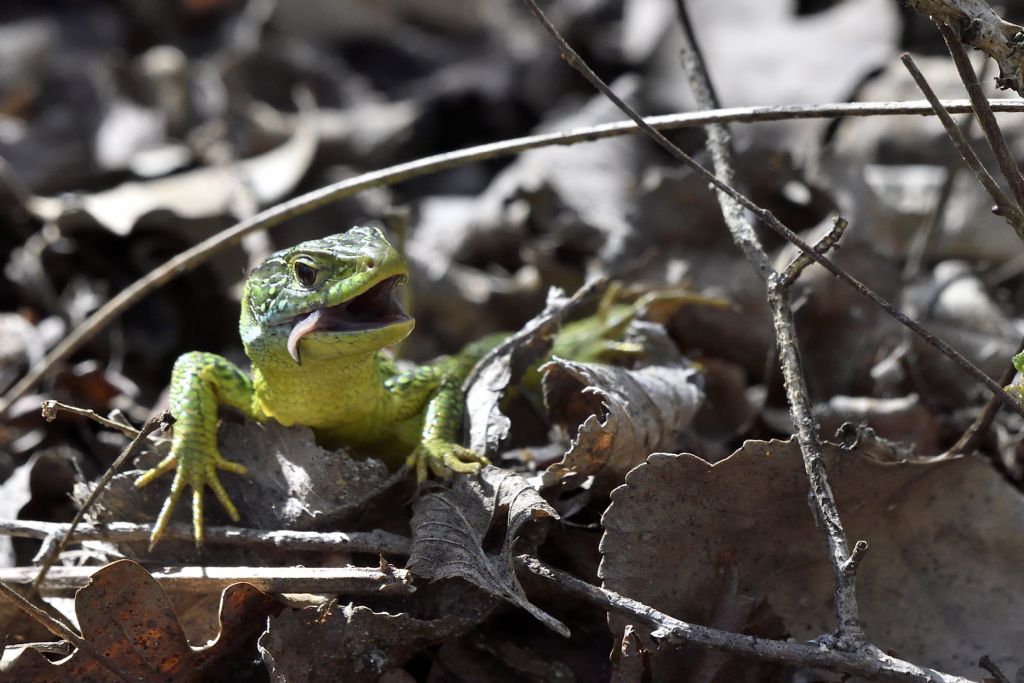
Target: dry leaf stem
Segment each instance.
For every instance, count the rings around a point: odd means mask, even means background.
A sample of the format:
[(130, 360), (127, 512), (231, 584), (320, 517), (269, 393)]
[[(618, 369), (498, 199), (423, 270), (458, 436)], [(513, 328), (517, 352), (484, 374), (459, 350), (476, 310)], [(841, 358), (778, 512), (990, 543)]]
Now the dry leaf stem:
[(874, 680), (926, 683), (969, 683), (969, 679), (920, 668), (910, 663), (889, 656), (870, 645), (855, 653), (827, 648), (816, 642), (781, 641), (739, 634), (681, 621), (639, 602), (609, 590), (588, 583), (526, 555), (515, 558), (517, 566), (553, 584), (563, 591), (612, 612), (621, 614), (647, 626), (658, 634), (659, 639), (675, 644), (686, 644), (758, 659), (819, 668)]
[[(245, 235), (277, 226), (289, 219), (374, 187), (393, 185), (413, 178), (472, 163), (506, 156), (541, 147), (573, 144), (637, 133), (640, 129), (634, 121), (620, 121), (568, 131), (521, 137), (430, 156), (356, 176), (312, 191), (271, 207), (212, 236), (177, 255), (124, 289), (98, 309), (58, 344), (0, 399), (0, 417), (6, 414), (13, 402), (22, 397), (61, 362), (94, 337), (122, 314), (152, 292), (198, 266), (222, 250), (239, 243)], [(928, 102), (882, 102), (878, 103), (848, 103), (802, 106), (741, 107), (709, 112), (697, 112), (650, 117), (644, 122), (657, 129), (665, 130), (706, 125), (710, 123), (770, 121), (851, 116), (897, 115), (930, 115), (934, 113)], [(1024, 100), (992, 102), (992, 109), (1003, 112), (1024, 112)], [(944, 102), (948, 111), (958, 113), (973, 111), (967, 101)]]
[(67, 413), (88, 418), (109, 429), (118, 431), (129, 438), (133, 439), (137, 437), (140, 431), (130, 425), (112, 420), (101, 415), (93, 410), (76, 407), (53, 400), (44, 400), (41, 405), (42, 416), (49, 422), (54, 421), (59, 413)]

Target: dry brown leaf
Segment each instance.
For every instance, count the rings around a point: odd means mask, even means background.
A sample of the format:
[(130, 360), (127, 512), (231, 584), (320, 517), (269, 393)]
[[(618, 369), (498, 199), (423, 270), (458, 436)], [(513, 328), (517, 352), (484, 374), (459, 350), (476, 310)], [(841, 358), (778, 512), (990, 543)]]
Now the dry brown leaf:
[(545, 402), (554, 422), (577, 432), (562, 461), (549, 467), (544, 477), (546, 486), (569, 477), (596, 476), (599, 487), (606, 490), (620, 483), (625, 473), (653, 452), (678, 447), (679, 434), (691, 421), (700, 405), (702, 393), (697, 384), (699, 373), (681, 362), (671, 365), (654, 365), (633, 370), (595, 363), (581, 363), (557, 358), (543, 367)]
[[(247, 475), (221, 474), (221, 480), (242, 516), (241, 525), (253, 528), (272, 529), (308, 529), (338, 524), (353, 519), (368, 501), (388, 488), (397, 480), (380, 460), (374, 458), (354, 459), (343, 450), (327, 451), (316, 444), (312, 431), (306, 427), (285, 427), (272, 420), (265, 423), (222, 424), (218, 436), (221, 453), (225, 458), (242, 463), (250, 469)], [(141, 490), (135, 489), (134, 481), (141, 472), (131, 471), (117, 476), (98, 498), (96, 521), (152, 522), (168, 493), (170, 474)], [(156, 546), (157, 557), (172, 560), (196, 554), (191, 543), (166, 541)], [(207, 524), (226, 523), (228, 519), (208, 493)], [(191, 520), (189, 497), (185, 495), (175, 511), (175, 519), (184, 522)], [(235, 550), (210, 548), (205, 560), (223, 562)], [(154, 555), (141, 544), (132, 544), (135, 553), (152, 561)]]
[[(451, 487), (421, 496), (415, 501), (412, 522), (412, 546), (408, 566), (416, 574), (431, 580), (461, 578), (524, 609), (548, 627), (562, 635), (569, 636), (569, 631), (563, 624), (529, 602), (513, 570), (509, 556), (522, 530), (524, 534), (534, 530), (523, 526), (527, 521), (558, 517), (555, 512), (521, 474), (488, 466), (481, 471), (479, 478), (460, 477)], [(503, 533), (500, 547), (495, 550), (483, 547), (493, 520)]]
[(306, 172), (317, 148), (316, 128), (311, 120), (297, 127), (292, 137), (275, 149), (227, 167), (206, 167), (162, 178), (140, 182), (127, 182), (112, 189), (89, 194), (60, 197), (32, 197), (29, 201), (29, 210), (43, 221), (56, 221), (68, 213), (83, 211), (112, 232), (121, 236), (129, 234), (139, 218), (156, 211), (165, 210), (185, 219), (210, 218), (230, 214), (240, 187), (248, 188), (260, 205), (268, 204), (279, 200), (292, 190)]
[[(270, 619), (268, 627), (259, 640), (259, 649), (272, 678), (292, 683), (342, 680), (353, 683), (377, 681), (379, 676), (387, 670), (400, 666), (410, 657), (427, 645), (462, 634), (479, 623), (490, 609), (485, 609), (479, 613), (467, 606), (474, 601), (460, 602), (459, 607), (433, 619), (420, 618), (407, 613), (388, 613), (353, 604), (339, 605), (334, 601), (323, 607), (310, 607), (299, 610), (288, 610), (276, 617)], [(484, 605), (478, 601), (473, 607)]]
[(500, 404), (510, 386), (519, 382), (527, 371), (548, 356), (562, 321), (580, 302), (601, 291), (607, 283), (594, 280), (570, 297), (557, 288), (550, 289), (544, 310), (524, 325), (521, 330), (510, 336), (484, 358), (479, 367), (466, 382), (466, 418), (468, 426), (470, 448), (477, 452), (489, 455), (496, 452), (509, 433), (511, 421), (501, 410)]
[[(923, 666), (976, 678), (978, 657), (988, 654), (1007, 671), (1024, 664), (1019, 644), (1024, 637), (1024, 579), (1019, 569), (1024, 563), (1024, 500), (983, 458), (966, 458), (931, 464), (882, 464), (866, 456), (830, 445), (825, 449), (828, 474), (850, 540), (866, 539), (871, 546), (858, 574), (858, 598), (866, 635), (881, 648)], [(834, 630), (832, 576), (822, 530), (816, 528), (807, 505), (808, 486), (797, 444), (789, 441), (749, 441), (733, 455), (713, 467), (694, 455), (655, 454), (628, 474), (626, 484), (615, 490), (605, 515), (600, 574), (605, 586), (681, 619), (714, 626), (723, 601), (765, 601), (794, 639), (810, 639)], [(694, 651), (662, 649), (651, 656), (656, 681), (678, 680)], [(614, 631), (620, 634), (625, 622), (617, 616), (612, 621)]]
[[(141, 566), (129, 560), (120, 560), (97, 570), (88, 585), (77, 593), (76, 610), (83, 637), (114, 662), (124, 674), (135, 680), (179, 682), (203, 680), (224, 657), (230, 655), (239, 644), (258, 630), (267, 616), (277, 611), (280, 606), (276, 600), (247, 584), (234, 584), (223, 591), (220, 607), (220, 633), (216, 641), (199, 648), (190, 645), (164, 590)], [(0, 673), (0, 680), (22, 683), (39, 683), (53, 681), (120, 681), (109, 670), (79, 650), (61, 661), (50, 662), (35, 650), (25, 650)]]

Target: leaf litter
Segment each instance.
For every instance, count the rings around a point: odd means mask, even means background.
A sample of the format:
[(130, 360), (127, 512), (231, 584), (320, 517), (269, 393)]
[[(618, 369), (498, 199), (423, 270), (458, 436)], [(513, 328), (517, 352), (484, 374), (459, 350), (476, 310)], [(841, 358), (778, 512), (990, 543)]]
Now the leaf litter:
[[(686, 672), (696, 680), (828, 680), (826, 676), (686, 650), (682, 661), (638, 630), (607, 629), (606, 615), (512, 572), (508, 555), (526, 551), (597, 583), (602, 513), (607, 524), (601, 573), (607, 585), (679, 616), (768, 637), (812, 638), (830, 630), (830, 586), (820, 530), (812, 527), (795, 447), (770, 439), (791, 434), (762, 284), (729, 242), (712, 193), (643, 140), (620, 138), (465, 166), (362, 195), (293, 221), (244, 254), (225, 252), (128, 313), (65, 365), (40, 394), (141, 422), (158, 407), (174, 357), (203, 348), (238, 360), (237, 284), (258, 252), (412, 209), (395, 227), (411, 261), (417, 330), (401, 354), (423, 361), (497, 331), (521, 331), (469, 384), (468, 439), (507, 470), (420, 492), (373, 461), (318, 447), (308, 430), (225, 420), (219, 436), (225, 456), (248, 464), (251, 478), (223, 477), (247, 524), (261, 529), (381, 529), (413, 537), (417, 592), (410, 595), (299, 596), (266, 626), (258, 651), (251, 635), (202, 671), (214, 678), (272, 675), (302, 681), (337, 672), (356, 680), (637, 680)], [(52, 13), (18, 6), (1, 21), (0, 123), (1, 186), (10, 201), (0, 202), (0, 385), (10, 385), (49, 348), (129, 282), (223, 226), (239, 212), (238, 193), (265, 205), (385, 165), (473, 144), (613, 120), (620, 116), (571, 72), (517, 4), (482, 11), (472, 3), (355, 4), (202, 0), (153, 9), (88, 4)], [(871, 544), (858, 581), (867, 633), (897, 655), (976, 678), (980, 653), (1012, 668), (1018, 558), (1013, 526), (1024, 472), (1023, 424), (1004, 410), (978, 445), (999, 464), (999, 474), (977, 459), (935, 459), (969, 427), (984, 399), (976, 387), (817, 267), (810, 267), (797, 284), (797, 327), (821, 430), (857, 435), (850, 454), (829, 449), (829, 469), (845, 523)], [(732, 126), (744, 190), (813, 242), (838, 208), (851, 223), (835, 259), (998, 376), (1021, 337), (1022, 276), (1016, 239), (969, 176), (958, 172), (945, 213), (915, 273), (907, 262), (931, 218), (943, 180), (957, 162), (933, 118), (877, 117)], [(718, 91), (726, 105), (919, 98), (894, 58), (900, 49), (941, 51), (937, 37), (887, 1), (818, 3), (688, 2)], [(616, 89), (646, 114), (691, 106), (679, 71), (674, 2), (553, 4), (554, 20)], [(45, 426), (35, 414), (39, 396), (27, 396), (0, 426), (0, 465), (11, 516), (68, 519), (67, 480), (93, 480), (123, 447), (123, 438), (68, 419)], [(645, 353), (556, 359), (536, 376), (559, 320), (569, 328), (594, 309), (543, 311), (550, 286), (570, 293), (597, 277), (725, 299), (729, 306), (689, 305), (631, 326), (615, 343), (638, 343)], [(208, 548), (201, 557), (190, 544), (88, 544), (61, 561), (99, 563), (124, 555), (150, 562), (325, 566), (380, 563), (368, 553)], [(101, 498), (95, 519), (151, 521), (168, 483), (137, 493), (125, 472)], [(196, 644), (219, 633), (218, 594), (171, 594), (178, 621)], [(951, 98), (963, 95), (947, 59), (919, 57), (932, 83)], [(292, 87), (301, 82), (315, 95), (316, 111), (293, 111)], [(34, 541), (16, 539), (7, 560), (28, 562)], [(700, 133), (672, 133), (688, 152), (703, 153)], [(10, 643), (47, 637), (15, 620)], [(65, 466), (25, 466), (37, 453), (58, 455)], [(1012, 145), (1020, 147), (1019, 123), (1000, 115)], [(762, 235), (782, 265), (794, 252)], [(228, 520), (210, 503), (210, 524)]]

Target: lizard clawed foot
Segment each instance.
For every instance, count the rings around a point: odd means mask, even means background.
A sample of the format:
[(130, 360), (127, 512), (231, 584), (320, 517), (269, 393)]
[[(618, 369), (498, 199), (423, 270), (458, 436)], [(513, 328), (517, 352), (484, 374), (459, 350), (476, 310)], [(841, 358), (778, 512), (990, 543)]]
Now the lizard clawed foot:
[(215, 451), (211, 454), (198, 448), (185, 447), (172, 450), (171, 454), (154, 467), (147, 471), (134, 482), (137, 489), (149, 484), (164, 473), (175, 470), (175, 475), (167, 498), (151, 533), (149, 549), (153, 549), (164, 533), (177, 503), (183, 494), (186, 487), (192, 487), (192, 515), (195, 543), (197, 548), (202, 546), (204, 538), (204, 487), (210, 488), (233, 521), (239, 521), (240, 515), (219, 479), (218, 469), (245, 475), (248, 469), (243, 465), (225, 459)]
[(417, 481), (423, 482), (428, 477), (428, 470), (438, 477), (448, 479), (453, 473), (476, 473), (484, 466), (490, 464), (489, 460), (485, 457), (464, 446), (443, 440), (429, 440), (421, 443), (408, 457), (406, 462), (409, 467), (415, 470)]

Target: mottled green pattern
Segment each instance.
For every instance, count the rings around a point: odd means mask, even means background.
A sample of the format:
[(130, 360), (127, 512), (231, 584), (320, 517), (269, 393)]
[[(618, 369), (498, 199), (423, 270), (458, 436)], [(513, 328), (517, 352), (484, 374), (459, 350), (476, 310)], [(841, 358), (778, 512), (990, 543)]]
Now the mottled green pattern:
[(184, 488), (192, 488), (193, 523), (197, 545), (203, 540), (203, 491), (209, 486), (234, 520), (239, 516), (219, 481), (217, 469), (245, 474), (244, 466), (222, 459), (216, 444), (218, 406), (229, 405), (258, 420), (273, 418), (286, 425), (301, 424), (314, 428), (318, 441), (327, 446), (348, 445), (397, 465), (405, 460), (423, 479), (429, 471), (441, 476), (478, 470), (486, 459), (455, 443), (462, 422), (463, 402), (460, 384), (474, 363), (498, 338), (475, 344), (465, 353), (401, 374), (382, 350), (406, 337), (414, 327), (412, 319), (382, 327), (336, 333), (321, 331), (300, 340), (300, 363), (288, 353), (288, 338), (296, 321), (318, 309), (345, 303), (391, 277), (407, 275), (407, 265), (376, 228), (356, 227), (343, 234), (303, 243), (272, 255), (251, 274), (244, 289), (239, 332), (253, 369), (252, 380), (223, 357), (194, 351), (179, 358), (172, 375), (170, 409), (177, 420), (170, 456), (136, 481), (142, 487), (165, 472), (176, 470), (171, 490), (152, 534), (152, 544), (159, 539)]

